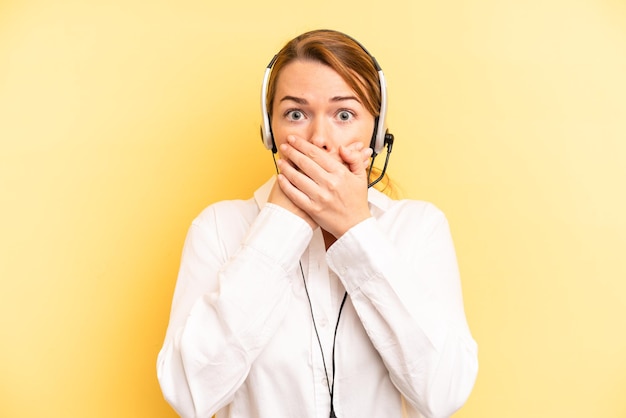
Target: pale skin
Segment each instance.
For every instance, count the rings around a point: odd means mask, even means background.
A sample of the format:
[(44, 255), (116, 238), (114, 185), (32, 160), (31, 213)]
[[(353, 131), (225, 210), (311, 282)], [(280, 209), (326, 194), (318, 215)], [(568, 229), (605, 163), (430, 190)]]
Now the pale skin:
[(303, 218), (314, 229), (321, 226), (327, 248), (352, 227), (371, 216), (367, 198), (367, 169), (371, 152), (369, 145), (374, 127), (374, 117), (363, 105), (356, 94), (338, 74), (329, 67), (316, 61), (306, 60), (296, 60), (283, 67), (278, 77), (272, 113), (272, 129), (279, 156), (277, 163), (280, 173), (267, 201), (283, 207)]

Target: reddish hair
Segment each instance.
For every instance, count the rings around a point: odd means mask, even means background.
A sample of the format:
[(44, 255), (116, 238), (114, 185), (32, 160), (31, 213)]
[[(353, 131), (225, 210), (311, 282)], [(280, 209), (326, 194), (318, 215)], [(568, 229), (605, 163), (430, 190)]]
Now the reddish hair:
[(381, 102), (380, 82), (377, 69), (371, 56), (359, 43), (349, 36), (337, 31), (329, 30), (314, 30), (298, 36), (287, 43), (276, 56), (268, 83), (267, 96), (267, 108), (271, 118), (271, 116), (276, 90), (277, 80), (283, 68), (288, 64), (296, 60), (311, 60), (319, 62), (333, 69), (348, 85), (355, 93), (365, 108), (375, 117), (379, 117)]

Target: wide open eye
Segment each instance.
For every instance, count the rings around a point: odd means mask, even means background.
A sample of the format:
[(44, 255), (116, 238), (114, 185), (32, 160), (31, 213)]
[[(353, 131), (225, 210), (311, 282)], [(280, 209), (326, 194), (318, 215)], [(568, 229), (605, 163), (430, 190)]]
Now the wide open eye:
[(302, 111), (294, 109), (295, 110), (290, 110), (285, 113), (285, 115), (289, 120), (294, 121), (298, 121), (304, 118), (304, 115)]
[(341, 110), (337, 115), (340, 121), (344, 122), (348, 122), (349, 121), (353, 118), (353, 114), (349, 111), (345, 110)]

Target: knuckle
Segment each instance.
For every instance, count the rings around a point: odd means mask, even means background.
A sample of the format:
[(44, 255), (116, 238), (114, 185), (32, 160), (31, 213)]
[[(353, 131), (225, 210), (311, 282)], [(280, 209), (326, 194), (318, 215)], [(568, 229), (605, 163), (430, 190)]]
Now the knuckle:
[(333, 192), (337, 191), (340, 185), (340, 182), (338, 178), (336, 177), (334, 177), (330, 179), (327, 184), (327, 188), (328, 190)]

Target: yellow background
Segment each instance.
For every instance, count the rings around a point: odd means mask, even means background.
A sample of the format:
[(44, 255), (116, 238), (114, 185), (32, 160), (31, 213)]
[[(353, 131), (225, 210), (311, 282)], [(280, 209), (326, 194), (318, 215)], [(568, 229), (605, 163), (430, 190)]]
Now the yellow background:
[(269, 153), (263, 149), (259, 135), (259, 90), (264, 66), (285, 41), (304, 30), (326, 27), (342, 30), (362, 41), (383, 66), (389, 83), (390, 107), (389, 126), (397, 138), (389, 172), (407, 197), (433, 201), (448, 214), (458, 251), (468, 319), (479, 346), (480, 372), (474, 391), (458, 418), (587, 417), (626, 418), (626, 4), (621, 0), (329, 1), (302, 2), (284, 1), (5, 0), (0, 2), (0, 407), (1, 417), (175, 417), (161, 396), (155, 376), (155, 360), (164, 335), (182, 244), (189, 223), (208, 203), (229, 198), (246, 198), (274, 171)]

